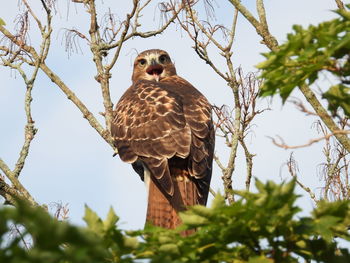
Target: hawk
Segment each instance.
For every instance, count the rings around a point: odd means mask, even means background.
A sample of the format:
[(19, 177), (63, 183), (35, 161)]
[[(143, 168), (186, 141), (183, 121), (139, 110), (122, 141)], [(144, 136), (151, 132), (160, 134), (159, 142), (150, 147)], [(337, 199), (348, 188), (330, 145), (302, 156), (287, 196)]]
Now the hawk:
[(115, 108), (111, 129), (111, 133), (115, 147), (117, 148), (122, 161), (132, 164), (134, 169), (145, 183), (148, 189), (148, 204), (146, 222), (165, 228), (174, 228), (182, 223), (177, 212), (185, 210), (187, 206), (199, 204), (206, 205), (212, 171), (212, 165), (215, 137), (211, 112), (211, 105), (203, 95), (187, 81), (176, 74), (176, 69), (167, 52), (157, 49), (151, 49), (140, 53), (135, 59), (131, 86), (120, 99)]

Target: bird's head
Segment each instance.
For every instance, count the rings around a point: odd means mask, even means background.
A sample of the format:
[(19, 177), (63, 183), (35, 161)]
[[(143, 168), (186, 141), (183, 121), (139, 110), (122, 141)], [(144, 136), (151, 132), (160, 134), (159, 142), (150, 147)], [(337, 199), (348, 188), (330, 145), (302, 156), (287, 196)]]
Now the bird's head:
[(175, 67), (170, 58), (167, 52), (157, 49), (153, 49), (144, 51), (137, 56), (134, 63), (134, 68), (132, 77), (132, 81), (135, 82), (140, 79), (149, 80), (159, 81), (164, 78), (171, 76), (176, 75), (176, 71)]

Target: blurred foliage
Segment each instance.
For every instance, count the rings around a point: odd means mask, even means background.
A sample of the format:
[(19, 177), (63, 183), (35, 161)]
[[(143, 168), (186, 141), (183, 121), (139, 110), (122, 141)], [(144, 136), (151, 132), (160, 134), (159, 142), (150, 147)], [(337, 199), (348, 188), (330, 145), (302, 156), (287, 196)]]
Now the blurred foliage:
[(329, 72), (340, 82), (329, 88), (329, 90), (323, 94), (323, 98), (327, 99), (329, 104), (329, 110), (334, 113), (340, 106), (343, 109), (346, 115), (350, 117), (350, 91), (349, 87), (350, 81), (350, 12), (346, 10), (338, 10), (337, 13), (340, 17), (329, 21), (321, 23), (316, 26), (312, 25), (305, 29), (298, 25), (293, 26), (294, 33), (288, 34), (286, 43), (278, 47), (278, 49), (264, 54), (266, 60), (256, 67), (262, 69), (262, 77), (264, 81), (261, 91), (261, 96), (270, 96), (279, 93), (283, 100), (286, 100), (294, 88), (304, 85), (311, 85), (318, 79), (321, 72)]
[[(350, 201), (342, 201), (330, 203), (320, 201), (309, 217), (297, 215), (302, 210), (294, 204), (298, 196), (294, 193), (295, 181), (278, 185), (272, 182), (263, 183), (256, 181), (257, 193), (235, 192), (239, 199), (231, 205), (226, 205), (222, 195), (217, 195), (210, 208), (195, 206), (181, 215), (185, 225), (175, 230), (169, 230), (148, 226), (142, 231), (122, 231), (117, 226), (118, 219), (112, 208), (104, 221), (87, 207), (84, 218), (87, 227), (79, 227), (52, 218), (43, 208), (32, 207), (20, 200), (16, 208), (3, 207), (0, 211), (0, 262), (13, 263), (31, 262), (35, 263), (60, 262), (64, 263), (75, 262), (215, 262), (247, 262), (252, 263), (285, 262), (300, 262), (301, 259), (319, 262), (350, 262), (350, 255), (348, 249), (340, 247), (339, 241), (345, 246), (350, 239), (348, 228), (350, 221)], [(11, 228), (14, 224), (23, 230), (21, 234), (11, 234)], [(182, 236), (183, 231), (197, 228), (195, 233), (187, 237)], [(29, 236), (31, 241), (27, 241)]]

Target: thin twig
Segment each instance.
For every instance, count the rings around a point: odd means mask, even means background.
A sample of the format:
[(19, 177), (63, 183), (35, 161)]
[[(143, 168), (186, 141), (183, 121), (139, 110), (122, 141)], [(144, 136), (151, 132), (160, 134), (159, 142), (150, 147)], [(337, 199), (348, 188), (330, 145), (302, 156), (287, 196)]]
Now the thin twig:
[(251, 182), (253, 166), (253, 158), (255, 155), (250, 153), (247, 146), (246, 145), (245, 141), (242, 139), (241, 138), (240, 143), (244, 150), (246, 161), (246, 168), (247, 172), (245, 184), (246, 186), (246, 190), (249, 191), (250, 186)]
[(256, 0), (257, 13), (258, 13), (260, 23), (263, 28), (268, 32), (268, 24), (267, 22), (265, 9), (264, 5), (264, 1), (262, 0)]
[(311, 190), (311, 189), (303, 184), (298, 180), (297, 171), (298, 169), (297, 164), (293, 156), (293, 153), (291, 153), (289, 158), (286, 164), (288, 168), (288, 170), (291, 176), (295, 179), (297, 184), (310, 195), (311, 199), (316, 203), (318, 202), (315, 195)]
[(18, 227), (17, 224), (14, 224), (14, 227), (17, 233), (17, 234), (20, 238), (22, 242), (22, 243), (27, 251), (29, 251), (29, 244), (26, 242), (22, 233)]
[[(256, 19), (246, 7), (242, 5), (240, 0), (228, 0), (234, 7), (238, 9), (241, 14), (253, 25), (257, 32), (263, 39), (264, 44), (273, 50), (277, 48), (278, 47), (278, 43), (276, 39), (269, 33), (266, 27)], [(261, 13), (262, 18), (265, 17)], [(265, 10), (262, 8), (260, 8), (260, 10)]]
[(350, 134), (350, 131), (348, 130), (338, 130), (331, 133), (327, 134), (321, 137), (309, 140), (310, 141), (304, 144), (291, 146), (285, 143), (283, 139), (279, 136), (276, 137), (278, 137), (280, 142), (278, 142), (275, 138), (268, 136), (266, 137), (272, 140), (272, 143), (281, 148), (286, 149), (295, 149), (304, 148), (310, 146), (315, 143), (320, 142), (320, 141), (329, 139), (331, 137), (336, 135), (337, 134)]
[[(111, 76), (108, 70), (106, 71), (103, 64), (103, 55), (101, 52), (102, 40), (100, 35), (99, 26), (97, 20), (97, 16), (95, 2), (94, 0), (89, 0), (88, 7), (88, 11), (90, 14), (90, 27), (89, 32), (91, 41), (90, 48), (93, 55), (93, 60), (95, 64), (97, 71), (97, 76), (94, 78), (100, 83), (102, 94), (103, 99), (103, 103), (105, 110), (105, 114), (106, 132), (109, 133), (113, 115), (112, 117), (113, 106), (110, 95), (109, 84), (109, 80)], [(134, 0), (135, 4), (136, 0)]]

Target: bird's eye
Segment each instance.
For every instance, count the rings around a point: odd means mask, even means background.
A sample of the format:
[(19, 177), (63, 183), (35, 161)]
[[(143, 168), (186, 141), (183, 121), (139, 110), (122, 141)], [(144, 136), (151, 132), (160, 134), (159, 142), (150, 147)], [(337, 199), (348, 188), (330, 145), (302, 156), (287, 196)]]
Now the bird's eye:
[(144, 66), (146, 64), (146, 60), (144, 59), (140, 59), (139, 61), (139, 65)]
[(165, 63), (166, 62), (168, 58), (167, 55), (161, 55), (159, 58), (160, 63)]

